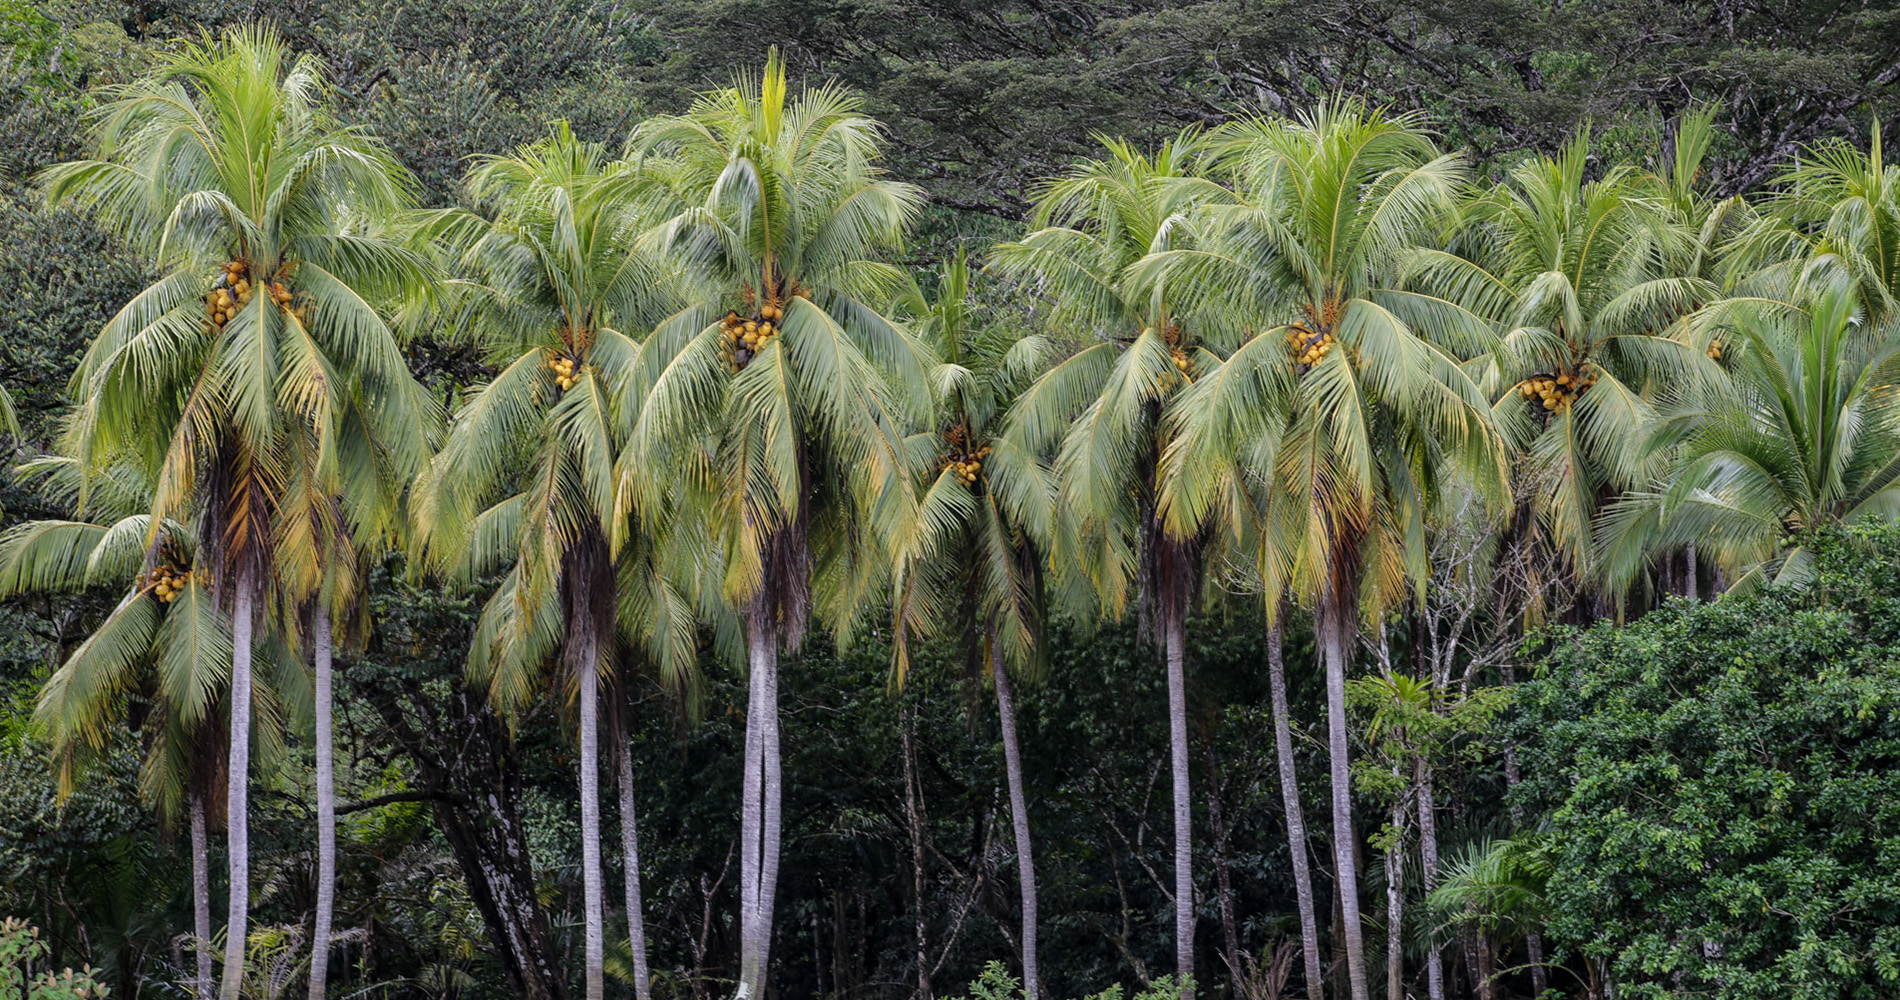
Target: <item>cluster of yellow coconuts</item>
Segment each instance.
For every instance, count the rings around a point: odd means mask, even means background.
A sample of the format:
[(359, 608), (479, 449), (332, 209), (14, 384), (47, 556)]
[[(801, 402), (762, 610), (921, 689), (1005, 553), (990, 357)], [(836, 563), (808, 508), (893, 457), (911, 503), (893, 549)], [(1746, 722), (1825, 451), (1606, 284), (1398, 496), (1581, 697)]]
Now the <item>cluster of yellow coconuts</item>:
[(1705, 353), (1711, 360), (1720, 361), (1723, 357), (1724, 348), (1720, 341), (1712, 341), (1707, 348)]
[(163, 603), (171, 603), (183, 592), (191, 578), (190, 574), (179, 571), (170, 566), (161, 564), (154, 567), (149, 576), (149, 584), (155, 596)]
[(1565, 371), (1554, 373), (1538, 373), (1518, 384), (1519, 395), (1528, 401), (1534, 410), (1555, 411), (1568, 408), (1578, 397), (1598, 380), (1599, 372), (1585, 364), (1580, 373)]
[(294, 314), (301, 321), (308, 322), (308, 305), (294, 305), (296, 296), (278, 279), (253, 283), (248, 262), (240, 258), (231, 261), (224, 266), (206, 299), (208, 318), (213, 325), (220, 328), (232, 321), (260, 289), (282, 310)]
[(972, 487), (976, 484), (984, 460), (991, 452), (991, 448), (986, 445), (971, 452), (959, 454), (949, 454), (942, 456), (943, 465), (954, 474), (965, 487)]
[(776, 325), (783, 319), (784, 310), (778, 302), (768, 299), (751, 317), (743, 317), (735, 311), (729, 311), (722, 321), (723, 333), (721, 344), (721, 354), (730, 372), (736, 374), (769, 343), (779, 334), (780, 328)]
[(1336, 343), (1336, 338), (1329, 332), (1312, 331), (1301, 327), (1295, 327), (1288, 335), (1289, 346), (1302, 371), (1309, 370), (1331, 351)]
[(555, 381), (560, 390), (564, 392), (572, 388), (578, 381), (576, 359), (566, 354), (556, 353), (548, 363), (548, 368), (556, 374)]

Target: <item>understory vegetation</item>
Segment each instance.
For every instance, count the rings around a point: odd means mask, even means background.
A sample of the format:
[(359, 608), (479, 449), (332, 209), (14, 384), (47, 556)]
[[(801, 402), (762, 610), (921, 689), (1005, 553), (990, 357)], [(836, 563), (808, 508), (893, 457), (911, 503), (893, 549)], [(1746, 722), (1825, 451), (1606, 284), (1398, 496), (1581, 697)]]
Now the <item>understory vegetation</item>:
[(1900, 993), (1900, 190), (1883, 141), (1900, 85), (1896, 5), (1249, 2), (689, 2), (0, 0), (0, 748), (0, 997), (975, 999), (1886, 998)]

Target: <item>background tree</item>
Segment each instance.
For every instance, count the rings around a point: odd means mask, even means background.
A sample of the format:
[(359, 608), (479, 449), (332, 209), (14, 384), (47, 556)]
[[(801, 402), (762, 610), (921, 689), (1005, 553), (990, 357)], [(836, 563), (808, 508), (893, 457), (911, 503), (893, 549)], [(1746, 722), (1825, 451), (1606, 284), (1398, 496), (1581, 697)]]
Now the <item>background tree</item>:
[(1049, 338), (983, 316), (971, 285), (972, 271), (962, 250), (936, 273), (934, 295), (912, 289), (898, 305), (918, 336), (945, 364), (944, 388), (935, 425), (906, 439), (906, 459), (918, 477), (923, 539), (909, 547), (909, 559), (897, 569), (892, 643), (900, 685), (909, 671), (911, 638), (936, 634), (977, 636), (967, 650), (990, 676), (997, 702), (1020, 887), (1022, 990), (1032, 1000), (1039, 994), (1037, 885), (1021, 753), (1010, 673), (1032, 680), (1042, 673), (1045, 612), (1042, 580), (1056, 492), (1052, 472), (1040, 458), (997, 431), (1010, 404), (1054, 352)]
[[(167, 523), (155, 534), (149, 531), (150, 485), (135, 469), (121, 468), (116, 476), (102, 478), (89, 497), (96, 520), (29, 521), (0, 535), (0, 595), (36, 592), (70, 595), (101, 584), (123, 588), (112, 611), (48, 678), (36, 710), (63, 794), (72, 792), (84, 771), (109, 752), (115, 731), (136, 721), (146, 735), (139, 790), (166, 824), (177, 825), (182, 800), (192, 852), (194, 989), (201, 1000), (214, 992), (209, 833), (218, 810), (216, 780), (225, 763), (219, 731), (231, 658), (229, 623), (212, 598), (206, 576), (194, 562), (193, 536), (184, 524)], [(20, 470), (54, 493), (77, 491), (79, 475), (71, 460), (43, 459)]]
[(1195, 327), (1193, 311), (1179, 307), (1165, 281), (1143, 280), (1133, 269), (1144, 257), (1192, 243), (1192, 212), (1202, 201), (1225, 199), (1225, 191), (1200, 176), (1206, 141), (1185, 134), (1146, 155), (1127, 143), (1107, 141), (1105, 159), (1081, 163), (1039, 193), (1031, 234), (992, 249), (992, 267), (1004, 276), (1033, 282), (1057, 321), (1076, 324), (1097, 340), (1046, 371), (1017, 399), (1008, 435), (1031, 455), (1055, 449), (1064, 527), (1051, 555), (1057, 566), (1075, 571), (1111, 616), (1120, 617), (1133, 595), (1165, 658), (1169, 687), (1170, 753), (1174, 800), (1174, 897), (1177, 979), (1187, 991), (1193, 971), (1192, 793), (1189, 778), (1186, 625), (1202, 584), (1202, 524), (1163, 524), (1155, 506), (1167, 408), (1177, 393), (1218, 360), (1219, 339)]
[[(637, 519), (626, 522), (617, 498), (614, 468), (624, 443), (623, 388), (641, 350), (636, 335), (672, 304), (665, 264), (635, 247), (640, 225), (633, 176), (624, 164), (610, 163), (602, 146), (577, 140), (563, 122), (542, 142), (484, 162), (470, 176), (470, 197), (494, 217), (463, 209), (441, 210), (425, 224), (455, 250), (464, 278), (446, 290), (468, 332), (498, 364), (496, 377), (468, 394), (418, 491), (424, 543), (434, 564), (465, 583), (499, 573), (503, 580), (485, 607), (469, 657), (470, 674), (506, 709), (530, 702), (548, 664), (562, 657), (555, 690), (577, 705), (583, 858), (586, 997), (597, 1000), (604, 992), (604, 896), (599, 819), (600, 674), (612, 668), (621, 607), (619, 560), (649, 528)], [(629, 913), (630, 933), (639, 937), (639, 914)]]

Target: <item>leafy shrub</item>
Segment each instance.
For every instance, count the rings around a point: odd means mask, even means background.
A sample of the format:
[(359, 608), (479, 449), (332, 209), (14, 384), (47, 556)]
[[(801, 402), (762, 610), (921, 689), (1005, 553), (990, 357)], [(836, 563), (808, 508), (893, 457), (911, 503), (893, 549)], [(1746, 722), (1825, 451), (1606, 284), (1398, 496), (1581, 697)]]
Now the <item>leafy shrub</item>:
[(1650, 997), (1690, 993), (1732, 1000), (1771, 996), (1796, 1000), (1891, 997), (1900, 992), (1900, 657), (1900, 527), (1889, 525), (1834, 534), (1815, 541), (1819, 572), (1813, 586), (1703, 604), (1676, 602), (1629, 626), (1562, 633), (1535, 681), (1521, 689), (1528, 795), (1547, 818), (1549, 931), (1619, 982), (1619, 996)]
[(49, 950), (39, 937), (38, 929), (15, 918), (0, 919), (0, 996), (25, 1000), (94, 1000), (107, 997), (107, 989), (93, 980), (90, 968), (75, 972), (69, 968), (58, 971), (37, 971), (35, 966), (47, 956)]

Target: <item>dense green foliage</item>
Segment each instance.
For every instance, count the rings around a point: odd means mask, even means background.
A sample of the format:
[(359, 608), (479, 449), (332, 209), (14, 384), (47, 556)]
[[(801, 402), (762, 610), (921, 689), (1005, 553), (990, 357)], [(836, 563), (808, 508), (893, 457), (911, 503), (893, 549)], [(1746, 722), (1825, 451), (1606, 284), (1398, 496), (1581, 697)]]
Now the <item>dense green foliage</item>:
[(1665, 996), (1687, 991), (1714, 997), (1883, 997), (1900, 985), (1900, 668), (1900, 531), (1889, 528), (1823, 539), (1812, 584), (1714, 604), (1673, 603), (1630, 625), (1553, 634), (1550, 654), (1535, 680), (1520, 689), (1518, 726), (1529, 780), (1520, 789), (1524, 804), (1545, 819), (1534, 835), (1545, 857), (1543, 898), (1551, 934), (1576, 943), (1581, 960), (1600, 963), (1629, 996)]

